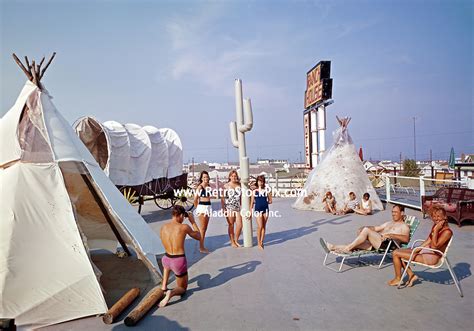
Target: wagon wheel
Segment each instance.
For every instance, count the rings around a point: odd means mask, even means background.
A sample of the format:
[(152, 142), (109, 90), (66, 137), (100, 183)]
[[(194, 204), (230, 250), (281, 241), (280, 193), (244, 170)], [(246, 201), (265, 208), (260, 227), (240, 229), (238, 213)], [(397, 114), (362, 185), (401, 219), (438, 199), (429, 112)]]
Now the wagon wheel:
[(372, 166), (367, 169), (369, 179), (371, 182), (374, 188), (380, 188), (384, 186), (385, 182), (382, 176), (385, 170), (377, 167)]
[(194, 198), (192, 188), (188, 186), (184, 189), (182, 190), (178, 193), (179, 194), (174, 196), (174, 205), (178, 205), (184, 207), (186, 211), (190, 211), (192, 210), (194, 206), (193, 202)]
[(122, 187), (120, 190), (122, 194), (123, 194), (125, 198), (130, 204), (134, 205), (138, 203), (139, 198), (137, 193), (133, 188), (129, 187)]
[(306, 172), (297, 172), (291, 179), (290, 184), (291, 188), (294, 188), (299, 189), (303, 188), (306, 182), (307, 177), (305, 173)]
[(173, 205), (173, 200), (169, 193), (163, 193), (165, 194), (161, 194), (155, 195), (154, 200), (155, 204), (160, 208), (164, 210), (170, 209)]

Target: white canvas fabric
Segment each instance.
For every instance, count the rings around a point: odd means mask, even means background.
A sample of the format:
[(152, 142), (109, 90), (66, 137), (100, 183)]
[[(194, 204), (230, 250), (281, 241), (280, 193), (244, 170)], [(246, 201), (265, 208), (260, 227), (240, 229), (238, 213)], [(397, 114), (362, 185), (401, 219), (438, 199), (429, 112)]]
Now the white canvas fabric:
[[(31, 83), (27, 82), (16, 103), (0, 121), (1, 162), (0, 167), (0, 267), (0, 317), (14, 318), (19, 326), (36, 327), (105, 312), (107, 308), (86, 249), (95, 239), (113, 240), (112, 227), (102, 226), (107, 220), (104, 209), (121, 239), (135, 251), (156, 278), (161, 277), (155, 256), (164, 253), (160, 240), (114, 186), (76, 135), (73, 129), (55, 108), (48, 93), (41, 91)], [(96, 224), (101, 231), (94, 231), (90, 224)], [(82, 242), (81, 233), (92, 242)], [(28, 109), (20, 119), (25, 103)]]
[(17, 325), (24, 327), (37, 327), (61, 322), (85, 316), (107, 312), (107, 307), (77, 227), (72, 209), (59, 167), (56, 163), (34, 164), (18, 162), (8, 168), (0, 170), (0, 180), (2, 208), (0, 208), (0, 296), (0, 316), (4, 318), (15, 318)]
[(109, 138), (109, 151), (108, 172), (106, 172), (112, 182), (116, 185), (127, 185), (130, 181), (129, 168), (130, 170), (130, 142), (128, 133), (122, 124), (114, 121), (107, 121), (103, 123), (103, 127), (107, 130), (107, 134)]
[(168, 146), (163, 133), (159, 131), (156, 127), (150, 126), (144, 126), (143, 129), (149, 136), (152, 148), (152, 153), (150, 161), (148, 170), (147, 177), (155, 179), (164, 178), (167, 176), (168, 162)]
[(181, 141), (179, 137), (175, 131), (171, 129), (167, 128), (162, 128), (158, 130), (163, 134), (163, 135), (168, 145), (169, 162), (168, 169), (168, 178), (173, 178), (179, 176), (183, 173), (183, 151)]
[(335, 198), (338, 209), (342, 209), (349, 199), (348, 195), (351, 191), (355, 193), (359, 203), (364, 193), (369, 192), (373, 210), (383, 210), (383, 206), (377, 194), (370, 181), (346, 127), (340, 126), (333, 134), (334, 141), (333, 145), (324, 155), (322, 160), (310, 173), (304, 186), (307, 196), (299, 196), (293, 206), (295, 209), (323, 211), (324, 207), (323, 198), (329, 190)]
[(124, 125), (129, 137), (130, 147), (129, 180), (127, 184), (131, 186), (136, 185), (141, 185), (150, 181), (151, 181), (148, 171), (151, 155), (151, 143), (147, 133), (138, 125), (129, 123)]

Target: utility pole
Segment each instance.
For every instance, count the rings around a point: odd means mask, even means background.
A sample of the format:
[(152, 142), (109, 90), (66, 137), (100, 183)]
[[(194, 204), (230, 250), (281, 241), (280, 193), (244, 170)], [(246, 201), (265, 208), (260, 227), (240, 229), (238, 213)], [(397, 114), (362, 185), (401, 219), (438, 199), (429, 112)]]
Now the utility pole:
[(302, 163), (302, 153), (300, 150), (299, 155), (299, 162)]
[(194, 181), (194, 168), (195, 170), (194, 163), (194, 157), (192, 157), (192, 176)]
[(413, 127), (414, 137), (413, 135), (414, 139), (414, 156), (415, 164), (417, 160), (416, 151), (416, 117), (413, 117)]
[(431, 178), (434, 178), (434, 163), (432, 157), (432, 149), (430, 149), (430, 158), (431, 174)]
[(402, 153), (401, 151), (399, 156), (400, 160), (400, 167), (399, 165), (400, 171), (400, 175), (402, 171), (402, 161), (403, 163), (402, 158)]

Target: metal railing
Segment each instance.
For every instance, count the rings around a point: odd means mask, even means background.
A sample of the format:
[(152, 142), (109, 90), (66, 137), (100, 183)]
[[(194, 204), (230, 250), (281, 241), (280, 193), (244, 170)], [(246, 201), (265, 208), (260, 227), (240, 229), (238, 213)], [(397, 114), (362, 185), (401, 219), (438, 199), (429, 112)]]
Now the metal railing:
[(421, 210), (422, 202), (422, 196), (434, 194), (439, 188), (446, 187), (467, 187), (467, 182), (458, 180), (444, 180), (422, 177), (415, 177), (397, 176), (385, 174), (382, 177), (384, 185), (376, 189), (382, 201), (399, 204), (408, 207)]

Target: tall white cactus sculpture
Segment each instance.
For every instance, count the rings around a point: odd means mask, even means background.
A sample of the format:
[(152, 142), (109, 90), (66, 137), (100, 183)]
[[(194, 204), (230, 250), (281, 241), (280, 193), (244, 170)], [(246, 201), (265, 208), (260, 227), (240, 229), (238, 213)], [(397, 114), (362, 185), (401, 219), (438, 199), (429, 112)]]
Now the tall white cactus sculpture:
[(252, 223), (247, 218), (251, 211), (250, 209), (249, 180), (249, 159), (246, 152), (245, 132), (247, 132), (251, 130), (253, 126), (253, 117), (251, 103), (250, 99), (243, 100), (242, 93), (242, 81), (239, 79), (235, 79), (235, 86), (236, 116), (236, 122), (230, 122), (230, 133), (233, 147), (240, 149), (239, 150), (240, 171), (242, 194), (241, 212), (243, 217), (243, 231), (244, 247), (253, 247), (252, 236)]

